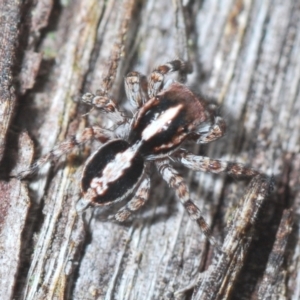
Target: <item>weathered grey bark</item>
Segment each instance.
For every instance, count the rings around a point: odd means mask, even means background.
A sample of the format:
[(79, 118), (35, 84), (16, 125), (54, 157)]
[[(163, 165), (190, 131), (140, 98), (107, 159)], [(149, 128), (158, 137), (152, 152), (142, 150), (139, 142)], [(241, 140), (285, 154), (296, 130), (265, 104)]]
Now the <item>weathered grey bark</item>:
[[(224, 293), (214, 299), (225, 299), (227, 291), (232, 299), (300, 299), (300, 241), (299, 236), (300, 172), (300, 1), (236, 0), (214, 1), (185, 1), (185, 9), (190, 57), (194, 70), (187, 83), (193, 90), (218, 103), (222, 114), (227, 122), (227, 135), (222, 139), (202, 148), (194, 147), (192, 151), (214, 157), (246, 163), (269, 175), (275, 174), (275, 187), (272, 195), (265, 203), (256, 226), (256, 231), (250, 230), (249, 244), (235, 261), (243, 266), (237, 274), (229, 274), (223, 287)], [(80, 194), (79, 184), (81, 167), (90, 150), (89, 145), (67, 157), (51, 171), (48, 165), (38, 177), (29, 181), (30, 195), (25, 184), (14, 179), (9, 182), (1, 181), (0, 223), (0, 299), (173, 299), (176, 292), (191, 284), (199, 274), (213, 264), (214, 247), (210, 246), (163, 181), (154, 174), (150, 201), (131, 221), (124, 225), (105, 221), (103, 210), (89, 209), (83, 213), (77, 213), (76, 208)], [(17, 2), (0, 1), (1, 25), (14, 26), (19, 30), (13, 35), (5, 30), (0, 31), (1, 50), (0, 65), (1, 102), (0, 107), (3, 111), (10, 105), (10, 114), (4, 112), (1, 127), (0, 157), (6, 141), (6, 153), (1, 164), (5, 171), (14, 174), (28, 165), (32, 155), (32, 145), (26, 133), (19, 134), (18, 162), (13, 165), (7, 163), (13, 158), (15, 132), (27, 130), (34, 141), (37, 158), (48, 152), (55, 145), (90, 124), (103, 124), (102, 113), (92, 111), (87, 118), (82, 116), (89, 108), (77, 101), (82, 91), (94, 91), (101, 87), (103, 77), (107, 75), (111, 54), (123, 36), (120, 29), (129, 16), (125, 47), (121, 55), (118, 72), (111, 91), (114, 100), (121, 105), (126, 101), (121, 79), (129, 70), (137, 70), (147, 74), (156, 66), (183, 54), (178, 49), (175, 25), (175, 13), (171, 1), (116, 1), (74, 0), (64, 6), (45, 0), (22, 5)], [(249, 182), (232, 181), (227, 177), (186, 171), (179, 167), (189, 184), (193, 198), (204, 214), (218, 240), (223, 241), (227, 232), (227, 227)], [(9, 100), (9, 93), (16, 91), (18, 106)], [(193, 290), (177, 296), (181, 299), (191, 299)], [(195, 289), (194, 296), (204, 300), (200, 290)], [(18, 12), (13, 20), (8, 11)], [(100, 144), (94, 143), (90, 148), (95, 150)], [(7, 132), (14, 113), (16, 117)], [(295, 225), (291, 231), (292, 219)]]

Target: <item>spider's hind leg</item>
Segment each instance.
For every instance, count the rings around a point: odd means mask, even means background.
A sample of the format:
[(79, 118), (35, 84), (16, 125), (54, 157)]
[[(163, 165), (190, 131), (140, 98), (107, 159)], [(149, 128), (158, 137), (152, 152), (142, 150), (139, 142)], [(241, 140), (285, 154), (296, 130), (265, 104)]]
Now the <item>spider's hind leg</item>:
[(133, 197), (129, 201), (126, 205), (119, 209), (119, 210), (115, 215), (110, 217), (120, 222), (124, 222), (125, 221), (129, 218), (131, 214), (141, 208), (146, 202), (148, 200), (150, 187), (150, 179), (148, 175), (147, 174), (143, 180), (142, 180)]
[(196, 205), (190, 198), (190, 194), (187, 186), (182, 176), (180, 176), (178, 172), (170, 165), (169, 159), (164, 159), (156, 161), (156, 166), (159, 172), (162, 176), (165, 181), (169, 184), (169, 186), (175, 190), (176, 195), (188, 213), (191, 219), (196, 221), (204, 235), (206, 236), (212, 245), (217, 245), (217, 243), (211, 232), (211, 231), (203, 216), (201, 211)]

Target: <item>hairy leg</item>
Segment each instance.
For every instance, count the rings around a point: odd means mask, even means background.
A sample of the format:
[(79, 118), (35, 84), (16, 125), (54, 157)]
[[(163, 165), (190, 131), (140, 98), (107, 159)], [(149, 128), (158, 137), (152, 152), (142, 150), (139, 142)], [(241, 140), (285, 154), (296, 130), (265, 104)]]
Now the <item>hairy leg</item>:
[(145, 101), (146, 103), (148, 99), (147, 90), (147, 80), (146, 76), (138, 72), (131, 72), (126, 75), (124, 82), (125, 84), (125, 90), (127, 97), (127, 98), (130, 102), (131, 105), (135, 108), (139, 108), (144, 105)]
[(215, 117), (214, 122), (204, 129), (205, 128), (199, 128), (195, 133), (195, 137), (194, 135), (193, 139), (196, 139), (196, 143), (199, 144), (204, 144), (209, 143), (216, 140), (220, 138), (225, 135), (226, 129), (226, 125), (224, 120), (220, 116), (216, 116), (218, 117)]
[(189, 64), (179, 59), (178, 59), (171, 61), (159, 66), (151, 72), (151, 73), (148, 80), (149, 84), (148, 85), (148, 92), (149, 98), (155, 97), (159, 91), (163, 88), (164, 78), (165, 75), (174, 72), (178, 71), (180, 73), (187, 73), (185, 74), (191, 73), (191, 68)]
[(84, 129), (81, 133), (76, 136), (72, 136), (64, 142), (54, 147), (50, 152), (43, 156), (33, 164), (26, 170), (23, 171), (16, 175), (17, 178), (22, 179), (33, 174), (38, 171), (41, 167), (47, 163), (52, 161), (57, 160), (62, 156), (68, 153), (78, 146), (87, 142), (93, 139), (97, 139), (103, 143), (110, 139), (114, 137), (113, 132), (103, 129), (99, 127), (90, 127)]
[(186, 167), (193, 170), (206, 172), (218, 174), (223, 173), (238, 177), (253, 177), (260, 174), (258, 171), (245, 165), (240, 163), (218, 160), (203, 156), (199, 156), (189, 152), (183, 149), (179, 149), (172, 155), (172, 159), (182, 164)]
[(119, 110), (116, 104), (108, 97), (104, 95), (101, 95), (89, 93), (86, 93), (82, 96), (81, 101), (85, 103), (105, 112), (110, 119), (116, 124), (121, 124), (125, 123), (125, 119), (121, 112)]
[(202, 212), (190, 198), (190, 194), (187, 186), (182, 176), (180, 176), (178, 172), (170, 165), (169, 159), (163, 159), (156, 162), (156, 166), (159, 172), (162, 176), (164, 180), (168, 183), (170, 187), (174, 189), (177, 196), (180, 201), (188, 213), (191, 219), (196, 221), (199, 226), (201, 230), (208, 239), (212, 245), (216, 245), (216, 241), (212, 235), (211, 231), (208, 224), (207, 224), (202, 215)]
[(150, 180), (149, 176), (146, 176), (142, 181), (139, 186), (132, 199), (114, 215), (113, 218), (120, 222), (123, 222), (127, 220), (131, 214), (139, 209), (145, 204), (148, 199), (150, 187)]

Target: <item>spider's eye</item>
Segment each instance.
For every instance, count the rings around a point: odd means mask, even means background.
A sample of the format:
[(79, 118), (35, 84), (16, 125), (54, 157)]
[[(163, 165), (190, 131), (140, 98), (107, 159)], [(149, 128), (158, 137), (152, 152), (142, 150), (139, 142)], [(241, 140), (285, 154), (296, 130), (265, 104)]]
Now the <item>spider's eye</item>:
[(144, 161), (140, 154), (136, 150), (132, 149), (126, 141), (122, 140), (113, 140), (103, 146), (93, 154), (87, 162), (83, 172), (81, 184), (82, 190), (86, 197), (95, 204), (102, 205), (107, 205), (113, 202), (119, 201), (127, 197), (132, 193), (142, 177), (144, 169)]

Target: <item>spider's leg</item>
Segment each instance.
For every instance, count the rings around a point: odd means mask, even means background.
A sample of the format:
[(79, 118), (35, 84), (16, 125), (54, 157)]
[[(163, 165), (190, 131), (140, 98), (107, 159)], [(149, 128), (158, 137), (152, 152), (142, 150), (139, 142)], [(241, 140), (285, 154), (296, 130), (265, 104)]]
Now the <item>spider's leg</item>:
[(206, 172), (218, 174), (223, 173), (237, 177), (253, 177), (260, 174), (260, 172), (241, 163), (212, 159), (208, 157), (193, 154), (183, 149), (179, 149), (172, 155), (172, 159), (182, 164), (186, 167), (193, 170)]
[(216, 245), (217, 243), (215, 239), (212, 235), (211, 231), (203, 216), (201, 211), (196, 205), (190, 198), (190, 194), (187, 186), (182, 176), (180, 176), (178, 172), (170, 165), (169, 159), (162, 159), (155, 162), (157, 168), (159, 172), (162, 176), (164, 180), (168, 183), (170, 187), (174, 189), (176, 194), (178, 198), (181, 202), (188, 213), (191, 219), (196, 221), (199, 226), (201, 230), (208, 239), (212, 245)]
[(120, 60), (124, 51), (125, 43), (128, 30), (131, 18), (132, 13), (133, 5), (125, 5), (122, 10), (120, 22), (120, 26), (118, 29), (119, 34), (115, 37), (115, 41), (112, 48), (110, 50), (110, 57), (107, 63), (106, 72), (103, 76), (102, 81), (100, 88), (95, 94), (87, 93), (82, 96), (82, 101), (104, 111), (109, 114), (108, 116), (117, 124), (121, 124), (125, 122), (124, 116), (122, 114), (118, 109), (116, 105), (108, 96), (109, 92), (111, 91), (117, 75)]
[(126, 221), (132, 213), (136, 211), (142, 207), (146, 202), (148, 199), (150, 187), (150, 179), (148, 175), (146, 175), (146, 176), (141, 182), (139, 186), (132, 199), (113, 216), (117, 221), (122, 222)]
[(124, 81), (125, 87), (126, 95), (131, 105), (135, 108), (140, 108), (148, 100), (147, 89), (147, 80), (146, 76), (138, 72), (134, 71), (127, 74)]
[(89, 127), (84, 129), (81, 133), (76, 136), (72, 136), (67, 140), (56, 146), (48, 153), (43, 156), (28, 168), (28, 169), (21, 172), (14, 177), (22, 179), (35, 173), (40, 168), (45, 164), (52, 161), (57, 160), (62, 156), (66, 154), (72, 150), (76, 147), (93, 139), (97, 139), (101, 142), (105, 142), (110, 139), (114, 137), (113, 132), (103, 129), (99, 127)]
[(216, 116), (211, 124), (200, 127), (193, 133), (195, 133), (196, 143), (199, 144), (204, 144), (209, 143), (216, 140), (220, 138), (225, 135), (226, 129), (226, 124), (224, 120), (224, 119), (219, 116)]
[(178, 71), (180, 73), (178, 74), (184, 73), (189, 74), (187, 73), (191, 73), (191, 68), (190, 64), (179, 59), (178, 59), (171, 61), (159, 66), (151, 72), (151, 73), (148, 80), (148, 92), (149, 98), (155, 97), (159, 91), (163, 88), (164, 78), (165, 75), (169, 73)]
[(96, 94), (88, 93), (86, 93), (82, 96), (81, 101), (98, 109), (107, 113), (107, 116), (117, 124), (121, 124), (125, 123), (125, 118), (118, 108), (114, 101), (105, 95), (99, 92), (98, 94), (96, 91)]

